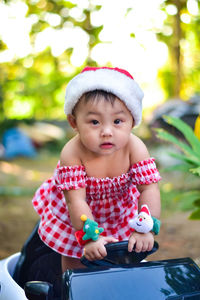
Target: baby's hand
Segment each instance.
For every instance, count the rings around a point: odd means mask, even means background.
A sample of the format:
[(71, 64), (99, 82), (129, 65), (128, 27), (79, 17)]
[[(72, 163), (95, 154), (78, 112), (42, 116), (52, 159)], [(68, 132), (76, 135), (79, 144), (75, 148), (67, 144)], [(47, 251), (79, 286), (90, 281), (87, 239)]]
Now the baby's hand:
[(111, 243), (119, 241), (115, 238), (110, 236), (109, 237), (99, 236), (99, 239), (96, 241), (91, 241), (86, 244), (84, 248), (84, 257), (90, 261), (96, 260), (103, 259), (107, 254), (105, 246), (107, 243)]
[(128, 246), (128, 251), (131, 253), (135, 245), (135, 252), (143, 252), (152, 250), (154, 243), (154, 236), (151, 232), (145, 233), (139, 233), (135, 231), (134, 231), (131, 235), (129, 239)]

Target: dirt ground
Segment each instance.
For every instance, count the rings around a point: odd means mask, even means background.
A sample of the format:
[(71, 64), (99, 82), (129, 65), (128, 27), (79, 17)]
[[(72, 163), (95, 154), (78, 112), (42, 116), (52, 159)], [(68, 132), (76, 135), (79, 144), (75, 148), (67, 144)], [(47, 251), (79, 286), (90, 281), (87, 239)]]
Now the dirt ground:
[[(19, 186), (26, 190), (29, 186), (32, 191), (37, 188), (42, 181), (52, 175), (52, 171), (56, 164), (57, 156), (49, 158), (44, 152), (43, 155), (38, 159), (34, 161), (20, 159), (13, 162), (0, 161), (0, 179), (2, 187), (8, 187), (6, 192), (0, 196), (0, 259), (4, 258), (16, 252), (20, 251), (23, 244), (29, 235), (38, 220), (38, 217), (33, 208), (31, 202), (33, 192), (29, 191), (29, 195), (23, 196), (15, 196), (9, 195), (9, 186), (11, 190), (15, 186)], [(200, 221), (192, 221), (188, 219), (189, 213), (178, 212), (174, 213), (171, 212), (162, 214), (162, 225), (160, 234), (156, 238), (160, 246), (158, 252), (149, 257), (149, 260), (156, 260), (177, 258), (184, 257), (190, 257), (193, 259), (200, 265)]]

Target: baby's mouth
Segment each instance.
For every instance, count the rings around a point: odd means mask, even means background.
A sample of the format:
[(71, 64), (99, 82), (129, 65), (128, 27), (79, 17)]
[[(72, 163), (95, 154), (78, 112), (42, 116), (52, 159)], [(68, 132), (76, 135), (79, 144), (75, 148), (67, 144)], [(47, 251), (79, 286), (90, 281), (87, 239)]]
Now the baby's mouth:
[(113, 144), (109, 142), (105, 142), (107, 143), (103, 143), (99, 146), (104, 149), (109, 149), (113, 147)]

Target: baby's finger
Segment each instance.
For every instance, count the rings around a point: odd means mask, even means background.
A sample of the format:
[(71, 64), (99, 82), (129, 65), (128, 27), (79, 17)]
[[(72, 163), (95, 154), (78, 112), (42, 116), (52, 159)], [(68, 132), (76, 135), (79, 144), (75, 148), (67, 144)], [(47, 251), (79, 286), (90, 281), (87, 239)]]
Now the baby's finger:
[(143, 247), (143, 242), (142, 241), (138, 241), (138, 239), (135, 247), (135, 252), (140, 253), (142, 251)]
[(87, 260), (91, 261), (91, 257), (90, 256), (84, 247), (83, 252), (83, 254)]
[(154, 243), (154, 241), (150, 241), (148, 245), (147, 251), (151, 251), (153, 247)]
[(104, 238), (105, 244), (109, 243), (113, 243), (118, 242), (118, 239), (115, 238), (111, 236), (108, 236)]
[(89, 254), (86, 253), (85, 255), (86, 259), (88, 259), (90, 261), (99, 260), (97, 259), (102, 259), (102, 258), (101, 254), (97, 251), (93, 252)]
[(133, 249), (136, 242), (136, 239), (133, 237), (132, 236), (129, 240), (128, 245), (128, 251), (131, 252), (132, 252)]
[(98, 255), (96, 259), (101, 260), (108, 254), (105, 255), (101, 255), (103, 254), (100, 252), (100, 249)]
[(92, 261), (94, 256), (94, 253), (92, 252), (95, 252), (90, 250), (89, 252), (87, 248), (84, 248), (83, 251), (83, 253), (86, 259), (89, 259), (87, 260)]
[(93, 259), (94, 260), (99, 260), (103, 259), (103, 257), (99, 251), (98, 250), (98, 254), (97, 252)]
[(144, 252), (148, 251), (149, 244), (148, 241), (146, 243), (144, 240), (141, 251)]
[(92, 261), (93, 260), (91, 255), (88, 255), (87, 253), (85, 254), (84, 255), (87, 260)]
[(105, 247), (103, 246), (99, 248), (99, 254), (101, 255), (101, 259), (105, 257), (106, 255), (107, 257), (107, 252)]

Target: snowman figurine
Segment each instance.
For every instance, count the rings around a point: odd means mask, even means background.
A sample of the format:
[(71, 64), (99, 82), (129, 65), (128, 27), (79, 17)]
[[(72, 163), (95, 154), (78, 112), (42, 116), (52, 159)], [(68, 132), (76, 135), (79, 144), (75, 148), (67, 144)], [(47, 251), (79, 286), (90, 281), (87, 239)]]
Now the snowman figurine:
[(154, 222), (151, 216), (148, 206), (145, 204), (146, 205), (142, 205), (141, 208), (140, 213), (134, 218), (129, 221), (129, 224), (131, 228), (135, 229), (136, 232), (143, 233), (147, 233), (153, 229), (154, 223)]

